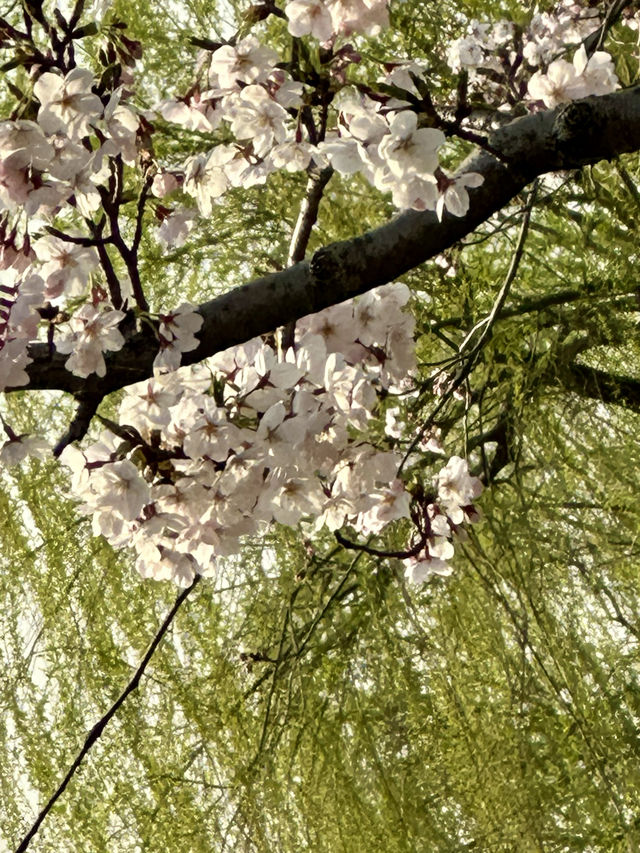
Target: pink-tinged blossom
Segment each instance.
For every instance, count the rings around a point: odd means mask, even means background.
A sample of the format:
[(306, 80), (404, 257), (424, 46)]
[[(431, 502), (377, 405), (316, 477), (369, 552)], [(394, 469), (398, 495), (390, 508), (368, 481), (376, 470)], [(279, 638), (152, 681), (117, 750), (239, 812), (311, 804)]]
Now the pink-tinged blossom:
[(239, 41), (234, 45), (224, 45), (213, 53), (210, 60), (210, 78), (212, 87), (224, 90), (236, 89), (238, 83), (250, 84), (266, 80), (279, 58), (276, 52), (260, 43), (254, 36), (249, 36)]
[(2, 344), (0, 351), (0, 391), (6, 388), (21, 387), (28, 384), (30, 380), (25, 368), (33, 361), (28, 355), (27, 348), (28, 340), (24, 338), (7, 338)]
[(303, 105), (303, 98), (304, 88), (301, 82), (293, 80), (289, 73), (279, 68), (272, 71), (264, 85), (266, 89), (272, 98), (283, 107), (287, 109), (297, 109)]
[(380, 156), (389, 167), (393, 175), (401, 179), (413, 175), (424, 175), (433, 173), (438, 165), (438, 149), (445, 143), (445, 137), (442, 131), (432, 128), (418, 128), (417, 124), (418, 116), (413, 112), (404, 111), (396, 115), (390, 125), (390, 133), (382, 139), (378, 149)]
[(317, 478), (289, 467), (288, 469), (276, 468), (269, 474), (265, 482), (263, 491), (258, 501), (256, 509), (268, 521), (273, 519), (277, 522), (291, 526), (296, 525), (302, 517), (315, 515), (321, 510), (324, 496), (319, 482)]
[(94, 81), (92, 73), (85, 69), (75, 68), (62, 77), (52, 72), (46, 72), (40, 76), (34, 85), (34, 93), (40, 103), (40, 107), (37, 118), (38, 122), (47, 135), (61, 132), (76, 140), (86, 136), (90, 130), (90, 124), (95, 122), (103, 115), (103, 106), (99, 97), (91, 92)]
[(427, 581), (435, 575), (445, 577), (451, 575), (452, 569), (446, 562), (436, 557), (432, 557), (424, 552), (416, 557), (411, 557), (404, 561), (405, 565), (405, 577), (410, 583), (417, 584), (423, 583)]
[(230, 113), (231, 130), (239, 140), (251, 140), (255, 154), (259, 157), (264, 157), (275, 144), (285, 142), (287, 135), (287, 125), (289, 118), (287, 111), (278, 103), (270, 97), (269, 93), (261, 85), (250, 85), (245, 87), (235, 101)]
[(322, 42), (328, 42), (333, 34), (333, 21), (327, 3), (322, 0), (293, 0), (285, 5), (285, 12), (288, 19), (288, 31), (295, 37), (310, 35)]
[(374, 491), (371, 495), (375, 502), (373, 506), (357, 518), (356, 528), (364, 534), (377, 534), (389, 523), (397, 519), (410, 517), (410, 503), (411, 497), (406, 490), (403, 482), (396, 478), (389, 487), (384, 488)]
[(194, 225), (195, 221), (196, 211), (192, 209), (184, 208), (179, 208), (164, 218), (156, 233), (158, 239), (173, 248), (178, 248), (185, 244), (188, 236)]
[(196, 199), (201, 215), (210, 216), (212, 211), (213, 202), (227, 191), (229, 183), (224, 167), (236, 156), (236, 149), (231, 146), (218, 145), (209, 154), (199, 154), (188, 159), (186, 166), (184, 185), (184, 191)]
[(602, 95), (616, 90), (619, 86), (611, 56), (603, 51), (597, 51), (589, 58), (583, 45), (576, 51), (572, 64), (561, 58), (551, 62), (545, 75), (540, 71), (536, 72), (529, 81), (528, 88), (529, 95), (532, 99), (543, 101), (546, 107), (551, 108), (559, 104), (590, 95)]
[(7, 169), (18, 170), (26, 168), (41, 170), (47, 169), (54, 155), (54, 151), (50, 141), (46, 139), (42, 129), (37, 123), (25, 120), (9, 121), (0, 121), (0, 159)]
[(46, 458), (51, 452), (51, 447), (45, 439), (35, 436), (30, 436), (25, 434), (11, 438), (0, 447), (0, 464), (11, 467), (19, 464), (28, 457), (36, 457), (42, 459)]
[(484, 58), (484, 52), (481, 45), (476, 38), (467, 36), (455, 40), (449, 45), (446, 55), (447, 63), (454, 72), (457, 73), (464, 69), (472, 69), (478, 67), (482, 62)]
[(160, 341), (160, 350), (154, 361), (154, 370), (163, 369), (174, 370), (179, 367), (182, 353), (193, 351), (200, 345), (194, 334), (200, 330), (204, 321), (202, 315), (195, 311), (194, 306), (187, 302), (183, 302), (180, 306), (170, 313), (160, 315), (159, 337)]
[(212, 398), (204, 396), (194, 404), (195, 412), (187, 407), (180, 407), (179, 415), (185, 435), (183, 444), (186, 455), (195, 460), (203, 456), (219, 462), (226, 460), (231, 450), (240, 448), (244, 437), (243, 433), (235, 424), (230, 423), (227, 410), (216, 405)]
[(332, 18), (334, 32), (347, 36), (356, 33), (361, 33), (371, 36), (376, 36), (389, 25), (388, 10), (386, 0), (327, 0)]
[(32, 361), (27, 352), (28, 343), (36, 337), (39, 320), (39, 316), (36, 309), (42, 304), (44, 284), (39, 275), (31, 274), (20, 276), (17, 269), (11, 268), (0, 273), (0, 391), (8, 387), (22, 387), (30, 381), (25, 369)]
[(180, 182), (175, 174), (171, 172), (159, 171), (154, 177), (151, 187), (151, 191), (154, 196), (158, 198), (162, 198), (179, 188)]
[(47, 168), (49, 175), (59, 181), (64, 182), (72, 181), (81, 172), (87, 169), (95, 159), (95, 155), (79, 144), (70, 140), (65, 134), (59, 133), (51, 136), (50, 141), (52, 145), (53, 157)]
[[(159, 105), (158, 110), (165, 120), (183, 127), (188, 130), (194, 130), (208, 133), (217, 128), (223, 116), (223, 112), (213, 94), (209, 92), (194, 93), (186, 100), (166, 100)], [(211, 94), (211, 98), (205, 97)]]
[(46, 289), (44, 298), (57, 304), (63, 295), (74, 297), (82, 294), (88, 282), (89, 276), (98, 265), (98, 257), (95, 248), (82, 246), (48, 234), (33, 243), (33, 247), (41, 267), (39, 271), (45, 281)]
[(95, 372), (100, 378), (106, 375), (106, 368), (103, 353), (107, 351), (118, 351), (124, 344), (124, 339), (117, 326), (124, 317), (124, 312), (106, 309), (86, 303), (73, 316), (69, 322), (71, 333), (57, 342), (57, 350), (62, 353), (71, 353), (65, 364), (66, 368), (75, 375), (85, 378)]
[(436, 211), (439, 221), (443, 217), (445, 209), (453, 215), (460, 217), (465, 215), (468, 211), (470, 202), (467, 189), (481, 186), (484, 180), (483, 176), (475, 172), (465, 173), (449, 178), (442, 171), (438, 176), (438, 183), (439, 195), (436, 207)]
[(134, 165), (137, 155), (137, 146), (136, 142), (139, 123), (138, 117), (130, 108), (121, 103), (122, 89), (112, 94), (104, 110), (103, 123), (107, 139), (103, 147), (103, 152), (115, 156), (120, 154), (126, 164)]
[(470, 475), (467, 461), (457, 456), (453, 456), (437, 476), (438, 502), (454, 524), (460, 524), (464, 519), (463, 508), (472, 504), (474, 499), (482, 493), (482, 485), (480, 479)]
[(529, 96), (534, 100), (541, 100), (547, 108), (552, 108), (562, 103), (585, 96), (588, 92), (584, 79), (578, 75), (573, 64), (563, 59), (558, 59), (551, 63), (546, 73), (539, 71), (534, 74), (528, 84)]
[(334, 169), (342, 174), (351, 175), (364, 170), (367, 163), (366, 150), (355, 138), (345, 138), (330, 138), (319, 146), (320, 152), (326, 156)]

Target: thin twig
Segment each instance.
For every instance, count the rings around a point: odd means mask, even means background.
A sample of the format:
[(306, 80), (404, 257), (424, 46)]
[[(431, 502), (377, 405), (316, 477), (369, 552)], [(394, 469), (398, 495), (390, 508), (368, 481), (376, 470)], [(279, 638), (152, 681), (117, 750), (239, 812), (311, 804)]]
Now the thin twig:
[[(515, 279), (522, 256), (529, 228), (530, 218), (535, 200), (538, 183), (537, 179), (535, 180), (525, 208), (517, 244), (507, 274), (491, 311), (487, 317), (477, 323), (467, 335), (460, 346), (458, 360), (464, 362), (449, 384), (446, 391), (430, 416), (422, 426), (408, 448), (398, 469), (399, 474), (425, 433), (433, 424), (437, 416), (454, 393), (467, 379), (472, 371), (480, 351), (488, 340), (508, 296), (512, 284)], [(482, 327), (483, 331), (471, 349), (466, 349), (474, 334)]]
[(77, 396), (78, 406), (76, 413), (67, 430), (63, 436), (56, 445), (53, 451), (53, 455), (57, 458), (69, 444), (74, 441), (78, 441), (86, 435), (93, 417), (96, 413), (97, 409), (104, 397), (100, 394), (92, 394), (88, 393)]
[(626, 6), (630, 5), (629, 0), (615, 0), (611, 4), (600, 27), (588, 36), (583, 42), (588, 57), (591, 58), (595, 52), (601, 50), (602, 47), (609, 31), (619, 18)]
[[(317, 220), (320, 203), (326, 186), (335, 171), (330, 166), (318, 171), (314, 166), (310, 170), (305, 195), (302, 201), (291, 239), (287, 261), (287, 266), (292, 266), (304, 259), (313, 227)], [(285, 325), (280, 335), (280, 349), (284, 351), (294, 344), (295, 322)]]
[(40, 813), (29, 831), (14, 853), (24, 853), (49, 812), (63, 793), (85, 757), (102, 734), (105, 728), (131, 693), (136, 689), (153, 655), (172, 622), (182, 604), (197, 585), (201, 579), (201, 575), (196, 575), (191, 585), (181, 592), (172, 608), (159, 629), (130, 682), (113, 705), (93, 727), (88, 734), (83, 746), (60, 785)]
[(515, 279), (523, 253), (528, 233), (531, 214), (536, 195), (538, 184), (537, 179), (533, 185), (525, 210), (516, 248), (513, 254), (509, 270), (491, 311), (487, 317), (477, 323), (466, 336), (459, 348), (462, 354), (473, 336), (480, 328), (484, 327), (481, 335), (467, 356), (472, 357), (476, 355), (491, 335), (492, 329), (506, 301), (512, 284)]

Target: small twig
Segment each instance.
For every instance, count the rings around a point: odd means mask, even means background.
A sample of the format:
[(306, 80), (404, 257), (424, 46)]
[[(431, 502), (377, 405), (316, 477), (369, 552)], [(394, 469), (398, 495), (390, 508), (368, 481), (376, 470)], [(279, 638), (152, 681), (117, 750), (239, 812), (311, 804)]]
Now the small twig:
[(428, 533), (423, 533), (417, 543), (409, 549), (390, 551), (379, 550), (364, 544), (354, 542), (347, 539), (336, 529), (334, 535), (339, 544), (349, 550), (353, 550), (365, 553), (369, 555), (384, 558), (388, 558), (407, 559), (418, 555), (425, 546), (428, 538)]
[(86, 247), (95, 247), (107, 245), (112, 242), (111, 237), (78, 237), (67, 234), (52, 226), (45, 226), (44, 230), (53, 236), (65, 242)]
[[(106, 248), (107, 243), (113, 243), (112, 235), (108, 238), (102, 238), (102, 232), (106, 223), (103, 216), (98, 223), (92, 223), (90, 227), (93, 233), (96, 247), (101, 265), (105, 275), (112, 305), (117, 310), (122, 308), (123, 304), (122, 294), (119, 280), (114, 268), (110, 257)], [(106, 193), (102, 193), (103, 204), (106, 204)]]
[(93, 394), (88, 393), (77, 395), (78, 408), (74, 417), (70, 424), (68, 429), (53, 449), (53, 454), (56, 458), (60, 456), (63, 451), (71, 442), (80, 440), (85, 436), (88, 430), (92, 419), (96, 413), (98, 407), (103, 398), (102, 394)]
[(500, 161), (511, 166), (511, 160), (498, 149), (491, 145), (487, 137), (474, 131), (468, 129), (462, 128), (458, 122), (451, 122), (440, 119), (440, 127), (446, 135), (455, 136), (479, 146)]
[(608, 33), (611, 28), (616, 23), (625, 7), (629, 5), (629, 0), (615, 0), (611, 4), (600, 27), (584, 39), (583, 43), (588, 57), (591, 58), (595, 52), (601, 49)]
[(191, 585), (182, 591), (155, 636), (133, 677), (127, 686), (113, 705), (93, 727), (88, 734), (83, 746), (60, 785), (40, 813), (29, 831), (14, 853), (24, 853), (50, 810), (64, 792), (86, 755), (102, 734), (107, 725), (128, 697), (137, 687), (153, 655), (172, 622), (182, 604), (201, 580), (201, 575), (196, 575)]
[(475, 356), (480, 350), (489, 337), (493, 327), (508, 296), (512, 284), (515, 279), (523, 253), (528, 233), (531, 214), (537, 193), (538, 181), (536, 180), (533, 185), (525, 210), (516, 248), (513, 254), (509, 270), (493, 307), (489, 315), (475, 325), (462, 342), (459, 349), (462, 354), (473, 336), (480, 328), (484, 327), (480, 337), (469, 353), (469, 357)]
[[(326, 186), (335, 171), (330, 166), (320, 170), (313, 167), (310, 170), (305, 195), (302, 201), (291, 239), (287, 261), (287, 266), (292, 266), (304, 259), (313, 227), (317, 220), (320, 203)], [(295, 321), (285, 326), (280, 335), (280, 349), (284, 351), (293, 345), (295, 330)]]
[[(491, 311), (489, 315), (477, 323), (467, 335), (460, 346), (458, 360), (464, 362), (449, 384), (445, 393), (430, 416), (421, 427), (405, 454), (398, 470), (399, 475), (411, 454), (415, 449), (427, 430), (431, 427), (437, 416), (454, 393), (467, 379), (472, 371), (479, 353), (490, 337), (493, 327), (508, 296), (512, 284), (516, 276), (520, 261), (522, 257), (529, 228), (530, 219), (536, 195), (538, 183), (537, 178), (534, 183), (525, 208), (524, 215), (517, 243), (508, 272)], [(478, 340), (470, 350), (466, 349), (474, 334), (482, 327), (483, 330)]]
[(315, 170), (310, 172), (307, 184), (305, 196), (302, 201), (296, 224), (291, 238), (287, 265), (291, 266), (303, 260), (306, 252), (312, 229), (317, 220), (320, 203), (326, 186), (334, 172), (333, 167), (328, 167), (319, 171)]

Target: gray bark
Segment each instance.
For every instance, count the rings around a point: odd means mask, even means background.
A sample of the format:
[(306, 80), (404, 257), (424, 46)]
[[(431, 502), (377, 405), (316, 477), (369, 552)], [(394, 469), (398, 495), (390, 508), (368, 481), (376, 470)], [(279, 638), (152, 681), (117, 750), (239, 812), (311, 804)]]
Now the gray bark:
[[(196, 350), (183, 356), (183, 364), (193, 363), (331, 305), (336, 304), (396, 279), (456, 243), (512, 200), (536, 176), (553, 171), (576, 168), (640, 149), (640, 86), (612, 94), (588, 98), (518, 119), (493, 134), (488, 142), (492, 149), (500, 153), (500, 159), (479, 149), (462, 164), (460, 171), (477, 171), (485, 178), (481, 187), (470, 191), (470, 210), (463, 218), (445, 214), (441, 223), (433, 212), (406, 211), (381, 227), (343, 242), (334, 243), (316, 252), (311, 258), (284, 270), (254, 280), (198, 307), (205, 320), (199, 336), (201, 343)], [(65, 356), (50, 354), (47, 345), (37, 343), (29, 349), (33, 362), (28, 369), (31, 389), (57, 389), (76, 394), (102, 396), (117, 389), (152, 376), (152, 363), (157, 351), (157, 343), (149, 330), (131, 334), (122, 350), (107, 357), (107, 376), (82, 379), (64, 369)]]

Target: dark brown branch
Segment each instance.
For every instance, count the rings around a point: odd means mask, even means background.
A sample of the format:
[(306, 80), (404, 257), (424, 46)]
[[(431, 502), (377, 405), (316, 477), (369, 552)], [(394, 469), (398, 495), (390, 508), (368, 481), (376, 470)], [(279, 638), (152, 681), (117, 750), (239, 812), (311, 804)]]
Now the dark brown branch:
[(95, 414), (102, 399), (101, 395), (89, 394), (78, 394), (78, 408), (74, 417), (69, 426), (67, 431), (56, 445), (53, 451), (54, 456), (58, 457), (68, 445), (83, 438), (86, 434), (88, 430), (92, 419)]
[(613, 0), (610, 5), (605, 15), (605, 17), (600, 27), (586, 38), (583, 43), (588, 57), (591, 57), (596, 51), (601, 50), (603, 46), (609, 31), (613, 27), (620, 17), (625, 7), (633, 5), (629, 0)]
[(14, 853), (24, 853), (47, 815), (63, 793), (89, 751), (99, 738), (108, 724), (128, 697), (139, 685), (140, 680), (159, 644), (163, 638), (182, 604), (200, 581), (201, 577), (197, 574), (191, 585), (182, 591), (155, 636), (133, 677), (116, 701), (92, 728), (86, 738), (83, 746), (73, 762), (66, 775), (55, 792), (41, 811), (33, 825)]
[[(290, 243), (287, 266), (291, 266), (303, 260), (306, 254), (313, 227), (317, 220), (320, 205), (325, 188), (334, 173), (332, 166), (318, 171), (314, 166), (309, 174), (305, 195), (301, 203), (299, 212)], [(281, 333), (281, 349), (285, 350), (293, 345), (295, 333), (295, 319), (286, 324)]]
[(53, 236), (65, 242), (86, 247), (104, 246), (112, 242), (110, 237), (103, 238), (98, 236), (90, 237), (80, 237), (67, 234), (52, 226), (45, 226), (43, 229)]
[(640, 411), (640, 380), (627, 376), (612, 374), (602, 370), (575, 363), (571, 364), (557, 376), (557, 382), (565, 389), (586, 397), (610, 404), (624, 406), (635, 411)]
[(339, 530), (335, 530), (334, 534), (336, 541), (346, 549), (356, 551), (381, 558), (389, 558), (406, 559), (417, 556), (425, 547), (428, 539), (428, 535), (422, 535), (417, 543), (407, 549), (391, 551), (381, 550), (372, 547), (362, 543), (354, 542), (345, 538)]
[[(490, 141), (512, 165), (506, 165), (484, 151), (475, 152), (461, 167), (461, 171), (479, 171), (485, 183), (470, 192), (470, 210), (463, 218), (446, 214), (439, 223), (435, 212), (406, 211), (381, 227), (354, 238), (325, 247), (311, 258), (279, 272), (256, 279), (199, 307), (205, 321), (200, 334), (201, 346), (184, 356), (184, 363), (194, 363), (227, 348), (243, 342), (393, 280), (461, 240), (509, 202), (536, 176), (555, 170), (576, 168), (640, 149), (640, 86), (605, 96), (591, 97), (516, 120), (492, 134)], [(152, 376), (152, 365), (158, 345), (149, 329), (131, 336), (122, 350), (107, 357), (108, 373), (103, 379), (94, 376), (84, 380), (64, 370), (65, 357), (55, 354), (51, 358), (46, 344), (35, 344), (29, 349), (33, 362), (28, 368), (31, 389), (54, 388), (74, 393), (82, 390), (104, 394)]]
[(320, 203), (326, 186), (334, 172), (333, 168), (328, 167), (322, 170), (314, 172), (309, 175), (305, 196), (302, 201), (299, 213), (291, 240), (287, 265), (291, 266), (303, 260), (305, 256), (312, 229), (317, 220)]

